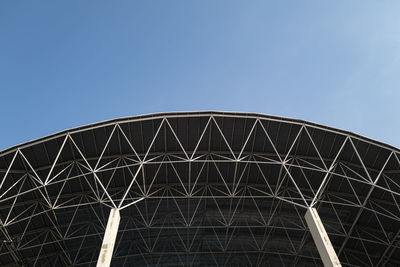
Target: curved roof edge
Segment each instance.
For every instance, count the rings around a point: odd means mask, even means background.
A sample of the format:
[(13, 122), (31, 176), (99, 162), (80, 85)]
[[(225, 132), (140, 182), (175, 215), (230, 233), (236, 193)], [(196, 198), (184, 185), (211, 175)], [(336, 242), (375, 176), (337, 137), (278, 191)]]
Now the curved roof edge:
[(400, 153), (400, 149), (391, 145), (364, 136), (353, 132), (332, 127), (299, 119), (256, 113), (225, 111), (182, 111), (180, 112), (168, 112), (154, 113), (142, 115), (131, 116), (102, 121), (72, 128), (39, 138), (16, 145), (0, 151), (0, 157), (13, 152), (14, 151), (52, 139), (60, 137), (69, 133), (74, 133), (82, 131), (105, 126), (116, 123), (122, 123), (132, 121), (136, 121), (154, 119), (165, 117), (188, 116), (188, 117), (201, 116), (207, 116), (211, 115), (218, 116), (226, 116), (256, 118), (267, 119), (271, 120), (297, 124), (302, 124), (328, 131), (331, 131), (354, 137), (366, 142), (377, 145), (387, 149), (394, 150)]

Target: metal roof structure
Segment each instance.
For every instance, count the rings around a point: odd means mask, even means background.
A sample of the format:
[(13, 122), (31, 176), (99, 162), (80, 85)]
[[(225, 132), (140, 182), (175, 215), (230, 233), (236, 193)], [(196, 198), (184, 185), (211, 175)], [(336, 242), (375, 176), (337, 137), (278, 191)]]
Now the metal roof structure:
[(322, 261), (304, 216), (309, 208), (317, 210), (342, 266), (400, 266), (400, 152), (397, 148), (348, 132), (303, 121), (257, 114), (218, 112), (188, 112), (156, 114), (118, 119), (69, 130), (4, 150), (0, 154), (0, 266), (94, 266), (98, 261), (109, 214), (113, 208), (120, 212), (120, 220), (111, 262), (113, 266), (322, 266)]

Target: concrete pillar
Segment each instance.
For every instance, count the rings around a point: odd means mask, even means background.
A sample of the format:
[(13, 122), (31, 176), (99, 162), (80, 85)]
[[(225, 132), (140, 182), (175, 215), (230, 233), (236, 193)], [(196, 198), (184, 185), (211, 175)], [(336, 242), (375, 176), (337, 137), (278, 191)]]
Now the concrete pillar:
[(341, 264), (332, 245), (328, 235), (325, 229), (316, 209), (309, 207), (305, 215), (305, 218), (310, 231), (323, 263), (325, 267), (336, 267), (341, 266)]
[(120, 219), (119, 209), (115, 208), (114, 208), (112, 209), (111, 209), (105, 232), (97, 264), (97, 267), (109, 267), (111, 262), (112, 258), (113, 251), (118, 230)]

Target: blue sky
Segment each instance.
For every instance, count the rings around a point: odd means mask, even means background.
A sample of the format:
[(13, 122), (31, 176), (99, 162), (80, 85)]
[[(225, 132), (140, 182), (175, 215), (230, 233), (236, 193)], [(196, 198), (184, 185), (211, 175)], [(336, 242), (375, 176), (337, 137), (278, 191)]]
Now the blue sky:
[(255, 112), (302, 119), (355, 132), (400, 147), (400, 117), (398, 113), (400, 92), (400, 1), (309, 1), (209, 1), (165, 0), (153, 1), (28, 1), (0, 0), (0, 150), (34, 139), (66, 129), (118, 117), (168, 111), (212, 110)]

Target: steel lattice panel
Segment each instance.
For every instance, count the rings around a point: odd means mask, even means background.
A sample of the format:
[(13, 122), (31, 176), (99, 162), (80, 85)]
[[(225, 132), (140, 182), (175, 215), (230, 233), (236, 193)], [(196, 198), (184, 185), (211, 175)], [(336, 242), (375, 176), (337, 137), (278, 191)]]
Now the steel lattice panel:
[(112, 266), (217, 266), (322, 266), (320, 258), (304, 219), (306, 208), (312, 206), (317, 209), (335, 249), (343, 266), (399, 266), (400, 201), (400, 155), (398, 149), (346, 132), (302, 121), (262, 115), (212, 112), (158, 114), (121, 119), (70, 130), (0, 152), (0, 239), (0, 265), (5, 266), (94, 266), (97, 260), (110, 208), (120, 208), (121, 220), (112, 262)]

